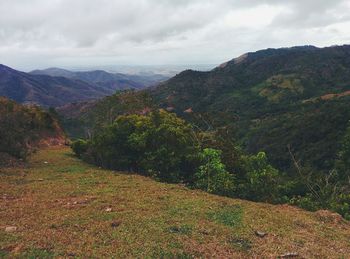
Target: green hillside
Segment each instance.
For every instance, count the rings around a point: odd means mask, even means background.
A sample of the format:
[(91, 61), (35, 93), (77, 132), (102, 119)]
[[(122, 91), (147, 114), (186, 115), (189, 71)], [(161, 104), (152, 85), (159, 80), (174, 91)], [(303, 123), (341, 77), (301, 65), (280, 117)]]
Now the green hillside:
[[(200, 125), (203, 121), (197, 118), (199, 114), (214, 126), (231, 126), (237, 139), (248, 152), (254, 153), (260, 150), (267, 151), (274, 165), (284, 170), (288, 170), (292, 164), (287, 148), (289, 144), (297, 157), (304, 164), (309, 165), (318, 170), (328, 170), (332, 167), (341, 140), (343, 136), (350, 117), (349, 101), (350, 79), (350, 46), (345, 45), (320, 49), (312, 46), (277, 49), (269, 49), (247, 54), (222, 65), (209, 72), (186, 71), (169, 80), (154, 90), (152, 95), (160, 106), (165, 108), (169, 107), (175, 112)], [(190, 108), (193, 113), (183, 113)]]
[(39, 151), (32, 156), (27, 167), (4, 168), (0, 170), (0, 258), (50, 258), (54, 257), (97, 258), (107, 257), (128, 258), (191, 258), (195, 257), (226, 258), (272, 257), (293, 255), (302, 258), (346, 258), (350, 251), (350, 225), (335, 214), (325, 211), (313, 213), (285, 205), (271, 205), (221, 197), (186, 188), (181, 185), (160, 183), (146, 177), (101, 169), (86, 164), (75, 158), (68, 147), (53, 147)]

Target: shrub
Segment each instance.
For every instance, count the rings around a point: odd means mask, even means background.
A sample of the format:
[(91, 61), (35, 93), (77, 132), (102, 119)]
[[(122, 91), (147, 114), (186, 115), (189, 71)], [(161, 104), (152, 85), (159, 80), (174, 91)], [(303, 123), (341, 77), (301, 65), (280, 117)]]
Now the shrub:
[(271, 166), (268, 162), (267, 156), (264, 152), (260, 152), (256, 155), (246, 156), (242, 158), (244, 163), (243, 167), (245, 172), (245, 178), (243, 182), (241, 182), (239, 190), (239, 195), (251, 200), (262, 201), (267, 201), (271, 202), (275, 201), (278, 197), (278, 180), (279, 174), (278, 170)]
[(233, 193), (234, 185), (234, 179), (233, 175), (226, 171), (225, 166), (221, 161), (221, 152), (222, 151), (210, 148), (206, 148), (200, 153), (201, 163), (196, 174), (196, 180), (195, 185), (199, 188), (215, 194), (229, 195)]
[(82, 154), (86, 153), (87, 150), (89, 145), (88, 142), (82, 139), (75, 140), (77, 141), (72, 142), (71, 147), (74, 153), (80, 158)]
[[(89, 145), (89, 155), (93, 157), (94, 162), (99, 165), (108, 168), (123, 170), (136, 171), (147, 175), (151, 175), (161, 180), (174, 182), (183, 181), (191, 181), (197, 165), (198, 143), (191, 126), (174, 114), (169, 113), (163, 110), (155, 111), (147, 115), (140, 115), (136, 114), (119, 116), (112, 125), (107, 127), (93, 137)], [(80, 141), (77, 148), (85, 147)], [(76, 155), (81, 155), (78, 149)]]

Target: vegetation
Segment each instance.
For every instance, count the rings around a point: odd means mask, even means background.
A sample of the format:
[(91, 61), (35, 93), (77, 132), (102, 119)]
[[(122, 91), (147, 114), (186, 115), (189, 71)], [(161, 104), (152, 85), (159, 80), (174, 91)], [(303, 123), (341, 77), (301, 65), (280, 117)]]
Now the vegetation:
[(225, 165), (221, 161), (221, 151), (210, 148), (205, 148), (200, 154), (200, 158), (202, 162), (202, 166), (199, 166), (198, 171), (195, 176), (196, 178), (196, 187), (207, 191), (207, 192), (226, 195), (228, 196), (232, 194), (235, 188), (234, 183), (234, 176), (226, 171)]
[(208, 192), (233, 197), (238, 197), (255, 201), (261, 201), (273, 203), (290, 203), (311, 210), (317, 210), (321, 208), (331, 209), (348, 218), (349, 213), (348, 178), (344, 178), (345, 173), (340, 171), (347, 167), (344, 158), (348, 148), (348, 136), (345, 136), (342, 150), (339, 154), (338, 169), (334, 168), (329, 175), (318, 175), (313, 170), (309, 171), (297, 161), (290, 149), (291, 158), (294, 162), (297, 177), (288, 173), (279, 171), (269, 163), (266, 153), (260, 152), (256, 155), (247, 155), (243, 152), (219, 129), (206, 132), (195, 129), (173, 113), (155, 109), (144, 115), (140, 114), (120, 115), (111, 125), (102, 127), (89, 140), (78, 140), (71, 145), (76, 155), (87, 161), (106, 168), (136, 172), (167, 182), (181, 182), (193, 187), (202, 189)]
[(28, 154), (37, 144), (37, 142), (45, 136), (47, 137), (62, 134), (59, 127), (53, 111), (47, 112), (36, 106), (23, 106), (16, 103), (5, 98), (0, 97), (0, 152), (5, 153), (11, 156), (24, 159)]
[[(0, 258), (65, 258), (69, 257), (86, 258), (208, 258), (216, 257), (225, 258), (275, 258), (291, 252), (296, 253), (305, 258), (346, 258), (350, 253), (349, 240), (350, 226), (331, 213), (310, 213), (291, 206), (262, 204), (212, 195), (202, 191), (188, 189), (180, 185), (162, 183), (137, 175), (105, 170), (89, 165), (74, 157), (69, 147), (61, 146), (40, 150), (28, 158), (28, 167), (0, 169)], [(4, 231), (7, 226), (18, 227), (13, 233)], [(257, 236), (255, 230), (267, 233), (264, 238)]]
[(154, 111), (148, 115), (122, 115), (117, 118), (114, 123), (102, 130), (86, 142), (79, 140), (73, 143), (72, 148), (77, 154), (85, 159), (105, 168), (110, 168), (137, 172), (152, 176), (167, 181), (190, 181), (192, 177), (192, 173), (196, 161), (197, 149), (195, 136), (190, 126), (173, 114), (161, 110), (159, 111)]

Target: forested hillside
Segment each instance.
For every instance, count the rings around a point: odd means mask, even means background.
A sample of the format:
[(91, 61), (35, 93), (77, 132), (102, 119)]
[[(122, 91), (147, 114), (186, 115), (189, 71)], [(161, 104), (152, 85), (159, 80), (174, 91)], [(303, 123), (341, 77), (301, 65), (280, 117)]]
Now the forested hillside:
[(201, 126), (208, 127), (207, 123), (214, 127), (224, 126), (231, 128), (237, 140), (248, 152), (266, 151), (270, 156), (274, 165), (287, 171), (291, 165), (291, 161), (288, 146), (302, 163), (318, 170), (329, 170), (332, 166), (343, 135), (350, 117), (349, 105), (350, 101), (350, 46), (341, 46), (320, 49), (310, 46), (280, 49), (269, 49), (243, 55), (224, 64), (209, 72), (185, 71), (156, 88), (151, 94), (160, 106), (174, 111)]

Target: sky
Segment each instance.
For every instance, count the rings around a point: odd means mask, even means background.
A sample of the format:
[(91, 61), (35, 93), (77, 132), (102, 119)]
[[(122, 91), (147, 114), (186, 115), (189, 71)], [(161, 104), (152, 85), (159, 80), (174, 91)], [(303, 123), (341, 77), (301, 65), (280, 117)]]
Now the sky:
[(25, 71), (37, 68), (54, 67), (90, 67), (116, 65), (166, 65), (219, 64), (250, 51), (268, 48), (287, 47), (299, 45), (314, 45), (319, 47), (350, 44), (350, 0), (186, 0), (36, 0), (0, 0), (0, 63)]

